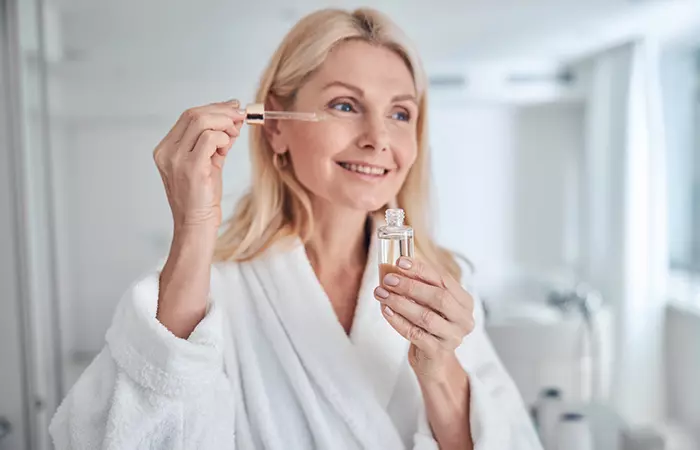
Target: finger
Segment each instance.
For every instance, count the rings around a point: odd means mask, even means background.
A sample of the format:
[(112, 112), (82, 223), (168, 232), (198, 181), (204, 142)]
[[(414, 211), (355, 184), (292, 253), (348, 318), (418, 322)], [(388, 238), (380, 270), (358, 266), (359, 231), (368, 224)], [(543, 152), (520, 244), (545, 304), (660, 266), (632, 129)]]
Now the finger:
[(226, 115), (230, 117), (235, 121), (243, 121), (246, 116), (244, 111), (239, 108), (239, 104), (236, 102), (225, 102), (221, 103), (217, 103), (203, 107), (206, 110), (203, 112), (210, 113), (221, 114)]
[(453, 277), (448, 274), (443, 275), (422, 261), (406, 257), (402, 257), (396, 262), (400, 273), (410, 278), (420, 280), (432, 285), (446, 288), (452, 295), (453, 299), (463, 307), (470, 311), (473, 310), (473, 299), (470, 294), (466, 292), (459, 282)]
[(227, 115), (236, 120), (242, 120), (245, 116), (244, 111), (241, 110), (239, 101), (235, 99), (221, 102), (217, 102), (192, 108), (190, 109), (196, 113), (198, 112), (203, 114), (210, 113), (222, 114)]
[(240, 128), (236, 127), (235, 124), (234, 125), (224, 130), (222, 130), (232, 138), (235, 142), (235, 138), (237, 138), (240, 134)]
[(232, 108), (238, 109), (240, 108), (240, 104), (239, 100), (235, 99), (231, 99), (225, 101), (213, 103), (216, 105), (225, 105)]
[(473, 313), (474, 304), (474, 300), (472, 294), (465, 289), (454, 277), (449, 276), (443, 278), (445, 287), (448, 291), (452, 293), (454, 299), (464, 308)]
[(458, 316), (464, 312), (462, 307), (453, 299), (451, 294), (447, 289), (429, 284), (423, 281), (397, 274), (389, 273), (382, 280), (382, 286), (391, 292), (406, 297), (430, 308), (439, 313), (451, 321), (455, 321)]
[(218, 147), (216, 151), (211, 157), (211, 160), (214, 165), (220, 169), (223, 169), (224, 164), (226, 157), (232, 146), (235, 141), (235, 137), (229, 139), (229, 144), (224, 147)]
[(420, 327), (413, 324), (399, 313), (394, 311), (388, 306), (383, 306), (382, 311), (385, 318), (389, 323), (399, 334), (422, 350), (429, 354), (437, 354), (441, 345), (437, 338)]
[(184, 152), (192, 151), (200, 135), (206, 130), (210, 130), (223, 132), (236, 133), (233, 119), (226, 115), (220, 114), (208, 113), (195, 117), (189, 124), (178, 146)]
[(435, 336), (452, 348), (456, 348), (461, 342), (463, 335), (462, 330), (453, 323), (448, 321), (442, 316), (431, 309), (399, 295), (391, 293), (379, 287), (375, 291), (375, 297), (384, 305), (390, 307), (392, 311), (396, 312), (413, 324), (418, 326), (429, 333)]
[[(205, 130), (197, 140), (196, 144), (191, 154), (197, 159), (197, 161), (202, 163), (211, 161), (212, 156), (217, 153), (219, 149), (227, 149), (231, 144), (231, 140), (229, 136), (222, 131)], [(217, 159), (217, 163), (222, 161)], [(223, 166), (219, 165), (220, 169)]]
[(234, 122), (234, 126), (238, 133), (240, 134), (241, 129), (244, 124), (244, 121), (240, 120), (241, 121), (235, 120)]
[(397, 260), (396, 265), (398, 266), (400, 273), (410, 278), (416, 279), (432, 285), (444, 287), (444, 280), (442, 275), (432, 267), (417, 259), (403, 256)]
[(155, 159), (167, 159), (167, 154), (175, 152), (177, 149), (177, 144), (181, 139), (185, 131), (190, 120), (190, 118), (183, 113), (156, 148), (154, 152)]
[(230, 117), (232, 121), (243, 121), (245, 118), (245, 114), (239, 110), (240, 103), (236, 100), (232, 100), (227, 102), (215, 103), (207, 105), (191, 108), (183, 112), (172, 129), (169, 134), (174, 143), (181, 141), (189, 125), (200, 117), (209, 114), (218, 114)]

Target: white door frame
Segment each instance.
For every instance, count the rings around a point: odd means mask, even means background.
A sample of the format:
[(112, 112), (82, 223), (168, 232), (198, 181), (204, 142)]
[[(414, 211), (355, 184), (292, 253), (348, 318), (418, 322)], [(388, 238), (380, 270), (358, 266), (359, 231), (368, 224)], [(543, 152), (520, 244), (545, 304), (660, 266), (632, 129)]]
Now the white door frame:
[[(6, 416), (14, 430), (0, 442), (0, 450), (47, 450), (51, 448), (47, 430), (48, 423), (62, 395), (58, 306), (55, 255), (55, 232), (51, 184), (46, 72), (43, 55), (42, 0), (0, 0), (0, 313), (0, 403), (0, 416)], [(29, 70), (21, 36), (33, 33), (39, 43), (33, 76), (27, 77)], [(29, 108), (36, 108), (41, 114), (32, 117)], [(29, 106), (29, 92), (34, 100)]]
[(8, 421), (11, 428), (0, 441), (0, 449), (27, 449), (30, 441), (30, 423), (27, 395), (29, 389), (24, 381), (27, 377), (27, 365), (24, 341), (25, 336), (22, 332), (22, 311), (25, 295), (20, 272), (21, 258), (18, 233), (21, 228), (19, 217), (18, 192), (19, 182), (15, 168), (19, 165), (15, 151), (17, 147), (17, 124), (14, 115), (17, 98), (16, 79), (17, 72), (12, 65), (13, 53), (18, 43), (13, 39), (16, 35), (12, 30), (12, 14), (9, 1), (0, 0), (0, 269), (0, 361), (0, 417)]

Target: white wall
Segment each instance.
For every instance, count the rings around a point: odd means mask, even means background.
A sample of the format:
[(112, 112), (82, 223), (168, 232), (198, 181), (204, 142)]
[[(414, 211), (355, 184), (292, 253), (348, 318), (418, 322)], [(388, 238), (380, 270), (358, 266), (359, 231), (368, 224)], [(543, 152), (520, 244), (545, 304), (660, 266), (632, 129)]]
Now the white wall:
[(160, 185), (161, 181), (152, 160), (151, 150), (168, 124), (87, 121), (81, 124), (66, 124), (62, 134), (66, 144), (54, 150), (61, 152), (58, 186), (61, 195), (57, 196), (63, 252), (62, 263), (69, 267), (63, 271), (64, 301), (69, 304), (64, 317), (69, 322), (64, 329), (72, 331), (66, 341), (67, 347), (79, 351), (92, 351), (99, 347), (110, 320), (114, 304), (132, 281), (148, 267), (154, 265), (167, 249), (164, 236), (169, 232), (167, 203)]
[(514, 246), (512, 228), (515, 212), (515, 155), (514, 136), (515, 112), (503, 105), (479, 105), (459, 105), (443, 107), (434, 104), (431, 119), (431, 142), (435, 191), (437, 237), (442, 244), (457, 251), (466, 256), (475, 264), (481, 287), (494, 287), (513, 270)]
[(553, 104), (513, 107), (496, 104), (472, 104), (444, 107), (435, 104), (432, 118), (431, 137), (434, 165), (433, 170), (437, 196), (438, 237), (441, 242), (467, 256), (475, 263), (482, 293), (489, 296), (507, 295), (503, 291), (506, 285), (527, 276), (546, 279), (563, 271), (576, 252), (576, 206), (577, 166), (583, 145), (583, 107), (575, 103)]

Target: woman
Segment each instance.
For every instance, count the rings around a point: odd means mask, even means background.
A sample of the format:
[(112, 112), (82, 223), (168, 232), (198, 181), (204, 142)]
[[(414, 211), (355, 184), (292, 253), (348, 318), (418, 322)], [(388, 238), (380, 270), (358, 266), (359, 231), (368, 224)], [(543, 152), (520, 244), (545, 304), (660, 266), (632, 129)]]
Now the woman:
[[(498, 360), (484, 332), (480, 304), (459, 285), (461, 270), (451, 255), (433, 242), (427, 229), (428, 153), (426, 130), (426, 80), (418, 60), (393, 24), (373, 10), (322, 10), (301, 20), (283, 41), (263, 75), (256, 99), (268, 108), (317, 112), (325, 118), (318, 123), (273, 121), (251, 129), (252, 187), (219, 237), (222, 165), (244, 122), (235, 100), (187, 110), (154, 151), (173, 214), (174, 238), (163, 270), (135, 284), (119, 304), (105, 347), (64, 400), (50, 427), (57, 448), (300, 449), (540, 449), (516, 388)], [(390, 203), (403, 208), (416, 234), (416, 259), (400, 259), (400, 273), (379, 280), (373, 235), (382, 213)]]

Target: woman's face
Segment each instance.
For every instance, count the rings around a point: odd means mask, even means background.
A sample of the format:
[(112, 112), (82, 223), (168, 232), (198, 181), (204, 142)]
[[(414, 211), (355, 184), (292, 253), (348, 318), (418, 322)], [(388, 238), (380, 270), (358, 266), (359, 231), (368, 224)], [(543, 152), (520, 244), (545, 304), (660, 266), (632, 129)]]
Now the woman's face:
[(418, 108), (413, 78), (402, 58), (390, 50), (360, 41), (349, 41), (336, 46), (324, 63), (297, 93), (293, 109), (300, 111), (324, 111), (328, 118), (319, 122), (279, 121), (275, 132), (271, 136), (275, 150), (288, 149), (297, 179), (317, 199), (367, 212), (379, 209), (397, 195), (417, 155), (417, 124)]

